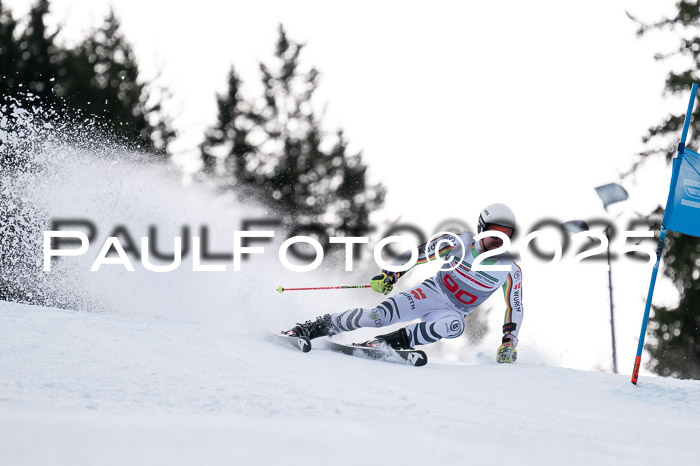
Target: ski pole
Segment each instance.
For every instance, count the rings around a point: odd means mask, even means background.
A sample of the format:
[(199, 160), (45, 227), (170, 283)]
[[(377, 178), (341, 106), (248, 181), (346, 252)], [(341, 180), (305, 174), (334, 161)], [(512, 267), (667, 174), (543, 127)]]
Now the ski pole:
[(314, 290), (319, 290), (342, 289), (366, 288), (370, 288), (372, 285), (346, 285), (344, 286), (317, 287), (299, 288), (285, 288), (281, 286), (278, 287), (277, 290), (279, 293), (283, 293), (285, 291), (291, 291)]

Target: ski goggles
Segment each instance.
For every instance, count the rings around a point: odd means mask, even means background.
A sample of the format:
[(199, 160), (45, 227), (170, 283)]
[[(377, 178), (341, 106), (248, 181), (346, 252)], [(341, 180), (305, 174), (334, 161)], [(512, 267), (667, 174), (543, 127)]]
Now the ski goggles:
[(513, 228), (503, 226), (492, 224), (488, 225), (487, 226), (486, 231), (499, 231), (507, 235), (509, 238), (513, 236), (514, 230)]

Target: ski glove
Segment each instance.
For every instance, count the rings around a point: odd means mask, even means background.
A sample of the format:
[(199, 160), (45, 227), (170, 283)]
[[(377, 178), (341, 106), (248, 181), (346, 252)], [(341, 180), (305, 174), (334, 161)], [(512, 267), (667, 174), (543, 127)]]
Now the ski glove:
[(497, 363), (514, 363), (517, 359), (517, 351), (514, 347), (510, 342), (505, 342), (498, 348), (497, 355)]
[(401, 272), (392, 272), (384, 270), (383, 269), (382, 273), (373, 277), (370, 283), (373, 290), (379, 293), (383, 293), (385, 295), (391, 292), (395, 283), (402, 274)]

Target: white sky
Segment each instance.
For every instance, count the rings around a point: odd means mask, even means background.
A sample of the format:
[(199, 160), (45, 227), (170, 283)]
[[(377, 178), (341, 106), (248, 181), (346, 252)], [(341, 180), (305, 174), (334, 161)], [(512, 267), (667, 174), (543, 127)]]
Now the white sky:
[[(428, 232), (446, 218), (461, 217), (474, 226), (480, 209), (492, 202), (505, 202), (513, 208), (524, 230), (545, 216), (566, 220), (604, 215), (593, 187), (617, 180), (641, 148), (641, 135), (670, 111), (682, 112), (688, 100), (661, 97), (669, 64), (654, 61), (653, 55), (676, 47), (677, 39), (673, 32), (653, 33), (639, 40), (625, 10), (650, 22), (673, 12), (674, 1), (563, 1), (437, 2), (300, 2), (278, 1), (241, 2), (202, 0), (194, 2), (122, 0), (113, 3), (126, 36), (133, 43), (145, 77), (162, 71), (162, 82), (175, 94), (169, 105), (181, 136), (172, 149), (183, 157), (194, 154), (205, 129), (216, 120), (215, 93), (225, 91), (227, 71), (235, 63), (249, 97), (258, 95), (258, 61), (271, 59), (280, 21), (292, 39), (308, 43), (301, 60), (322, 71), (318, 102), (325, 103), (327, 129), (342, 127), (355, 149), (362, 150), (373, 180), (383, 182), (389, 192), (383, 216), (420, 225)], [(581, 334), (601, 343), (568, 351), (580, 367), (609, 367), (609, 343), (607, 274), (592, 272), (583, 266), (556, 268), (535, 264), (525, 270), (525, 303), (530, 335), (561, 340), (563, 347)], [(615, 267), (619, 369), (630, 372), (651, 268), (623, 261)], [(99, 0), (52, 0), (53, 19), (66, 25), (61, 37), (76, 42), (103, 19), (110, 2)], [(630, 193), (630, 201), (614, 207), (616, 212), (646, 211), (665, 201), (671, 170), (662, 163), (651, 164), (636, 180), (623, 183)], [(674, 302), (675, 296), (672, 285), (660, 282), (654, 303)], [(26, 11), (30, 1), (9, 1), (16, 14)]]

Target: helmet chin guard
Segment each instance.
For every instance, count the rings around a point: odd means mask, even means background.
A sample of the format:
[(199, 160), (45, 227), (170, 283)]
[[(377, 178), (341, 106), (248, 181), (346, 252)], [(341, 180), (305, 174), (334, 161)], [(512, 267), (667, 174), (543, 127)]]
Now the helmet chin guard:
[(489, 225), (497, 225), (510, 228), (514, 231), (510, 236), (512, 237), (515, 232), (515, 216), (512, 210), (504, 204), (498, 203), (488, 205), (480, 214), (478, 221), (478, 233), (488, 230)]

